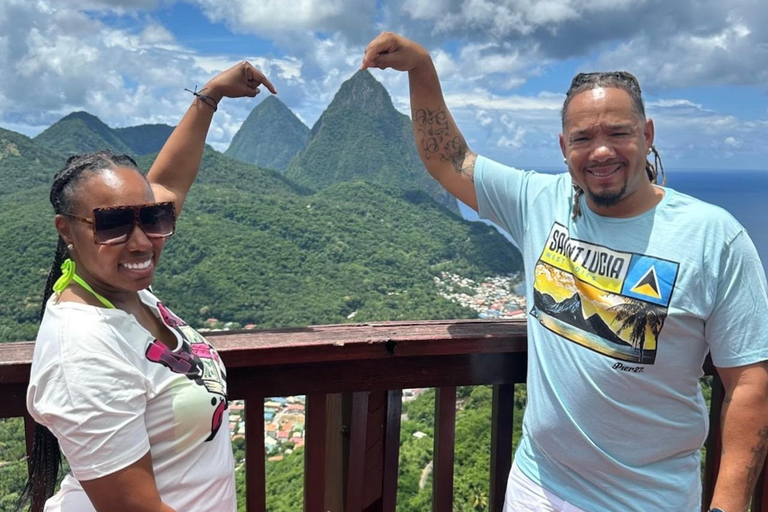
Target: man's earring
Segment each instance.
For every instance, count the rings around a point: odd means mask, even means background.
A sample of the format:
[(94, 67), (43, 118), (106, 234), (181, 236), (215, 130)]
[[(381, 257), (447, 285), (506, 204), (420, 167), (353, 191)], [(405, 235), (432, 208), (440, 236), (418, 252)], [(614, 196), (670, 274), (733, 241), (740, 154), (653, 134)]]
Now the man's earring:
[(70, 252), (73, 250), (74, 247), (73, 244), (69, 244), (68, 243), (67, 248)]

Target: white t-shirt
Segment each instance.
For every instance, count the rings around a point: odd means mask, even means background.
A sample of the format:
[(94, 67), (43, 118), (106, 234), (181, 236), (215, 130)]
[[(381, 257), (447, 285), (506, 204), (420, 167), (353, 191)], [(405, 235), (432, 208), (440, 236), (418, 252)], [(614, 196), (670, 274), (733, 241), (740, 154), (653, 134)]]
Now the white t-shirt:
[(203, 337), (164, 306), (149, 291), (140, 291), (140, 298), (176, 335), (178, 346), (172, 351), (140, 325), (134, 316), (118, 309), (108, 309), (70, 302), (49, 301), (36, 341), (27, 396), (27, 407), (33, 418), (56, 435), (72, 471), (64, 478), (60, 492), (46, 502), (45, 512), (88, 512), (94, 510), (78, 480), (91, 480), (111, 474), (128, 466), (150, 451), (157, 486), (163, 502), (181, 512), (224, 512), (237, 510), (226, 391), (226, 371), (216, 351)]

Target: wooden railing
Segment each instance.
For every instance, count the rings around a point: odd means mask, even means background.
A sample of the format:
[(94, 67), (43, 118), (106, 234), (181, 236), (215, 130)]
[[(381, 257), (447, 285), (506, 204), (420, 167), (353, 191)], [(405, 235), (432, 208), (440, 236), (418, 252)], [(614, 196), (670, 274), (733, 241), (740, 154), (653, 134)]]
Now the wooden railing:
[[(456, 386), (493, 385), (491, 468), (489, 476), (488, 511), (502, 512), (507, 475), (512, 463), (513, 399), (515, 385), (526, 381), (526, 327), (523, 321), (462, 321), (458, 320), (319, 326), (291, 329), (207, 334), (227, 365), (230, 399), (245, 399), (246, 441), (246, 495), (248, 511), (264, 512), (266, 508), (264, 398), (276, 396), (306, 395), (304, 512), (394, 512), (396, 508), (402, 389), (436, 387), (433, 477), (433, 512), (451, 512), (453, 508), (453, 483)], [(25, 395), (33, 347), (31, 342), (0, 344), (0, 417), (24, 416), (29, 450), (33, 423), (25, 413)], [(708, 443), (703, 503), (709, 503), (719, 462), (719, 416), (722, 403), (722, 388), (715, 377), (713, 386), (712, 427)], [(762, 474), (753, 503), (753, 512), (768, 512), (768, 482)]]

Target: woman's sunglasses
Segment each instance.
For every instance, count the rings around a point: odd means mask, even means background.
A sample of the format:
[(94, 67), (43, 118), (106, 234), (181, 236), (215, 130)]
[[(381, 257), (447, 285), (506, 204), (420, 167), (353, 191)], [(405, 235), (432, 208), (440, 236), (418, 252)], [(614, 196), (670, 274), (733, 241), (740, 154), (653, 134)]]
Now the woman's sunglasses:
[(67, 213), (61, 213), (66, 216), (92, 225), (95, 243), (103, 245), (115, 245), (127, 242), (137, 223), (148, 238), (165, 238), (171, 236), (175, 229), (175, 211), (173, 202), (161, 202), (134, 206), (122, 206), (102, 208), (94, 208), (92, 218), (81, 217)]

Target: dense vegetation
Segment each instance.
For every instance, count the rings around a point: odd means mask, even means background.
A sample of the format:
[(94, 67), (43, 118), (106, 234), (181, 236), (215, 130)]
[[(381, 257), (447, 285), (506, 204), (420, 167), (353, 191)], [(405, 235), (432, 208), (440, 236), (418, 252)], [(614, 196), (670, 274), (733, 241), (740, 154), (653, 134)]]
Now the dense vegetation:
[(0, 189), (0, 196), (6, 194), (28, 189), (38, 185), (49, 184), (54, 170), (61, 165), (62, 160), (59, 155), (35, 143), (29, 138), (20, 134), (0, 128), (0, 177), (2, 177), (2, 185)]
[(301, 151), (305, 148), (309, 134), (309, 130), (277, 97), (269, 95), (248, 116), (234, 137), (225, 154), (236, 159), (263, 167), (279, 170), (285, 169), (291, 160)]

